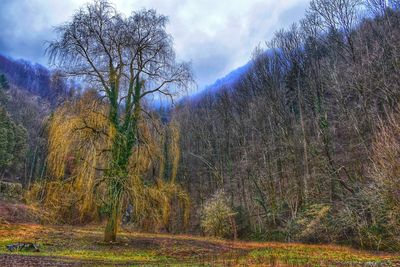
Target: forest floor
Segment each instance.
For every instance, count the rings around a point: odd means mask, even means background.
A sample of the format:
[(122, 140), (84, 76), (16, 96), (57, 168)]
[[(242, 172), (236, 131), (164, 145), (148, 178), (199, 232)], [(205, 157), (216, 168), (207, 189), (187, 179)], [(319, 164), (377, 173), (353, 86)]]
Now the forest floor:
[[(345, 247), (330, 245), (311, 245), (265, 242), (237, 242), (184, 235), (153, 234), (133, 232), (126, 230), (121, 230), (118, 237), (118, 242), (110, 244), (102, 242), (102, 227), (96, 226), (75, 227), (71, 226), (47, 226), (35, 224), (4, 223), (0, 225), (0, 266), (393, 266), (400, 265), (400, 254), (375, 253), (357, 250)], [(32, 242), (39, 245), (40, 252), (9, 252), (5, 246), (16, 242)]]

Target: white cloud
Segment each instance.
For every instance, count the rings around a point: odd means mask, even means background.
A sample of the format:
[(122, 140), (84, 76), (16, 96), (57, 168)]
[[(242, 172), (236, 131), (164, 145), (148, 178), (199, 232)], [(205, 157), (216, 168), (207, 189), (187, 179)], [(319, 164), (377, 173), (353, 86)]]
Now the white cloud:
[[(122, 0), (117, 2), (117, 6), (122, 10), (128, 10), (134, 7), (139, 8), (156, 8), (159, 12), (169, 16), (170, 20), (169, 30), (174, 37), (177, 54), (182, 59), (192, 61), (199, 86), (201, 88), (235, 68), (244, 64), (250, 59), (253, 49), (258, 45), (272, 38), (274, 32), (279, 29), (299, 20), (308, 4), (308, 0), (229, 0), (225, 1), (211, 0), (183, 0), (169, 0), (165, 1), (159, 0)], [(281, 17), (282, 13), (289, 17)]]
[[(176, 51), (179, 59), (192, 62), (199, 87), (201, 88), (230, 71), (244, 64), (250, 59), (253, 49), (271, 38), (274, 32), (279, 29), (299, 20), (308, 4), (308, 0), (183, 0), (114, 0), (115, 5), (119, 11), (127, 15), (133, 10), (145, 8), (153, 8), (170, 18), (168, 30), (174, 37)], [(0, 52), (9, 54), (16, 57), (25, 57), (30, 60), (46, 63), (43, 53), (43, 42), (52, 38), (51, 28), (66, 21), (72, 16), (73, 12), (88, 1), (70, 0), (59, 1), (49, 0), (5, 0), (2, 4), (8, 11), (0, 11), (0, 28), (9, 27), (6, 33), (7, 39), (0, 40)], [(4, 19), (4, 15), (9, 17)]]

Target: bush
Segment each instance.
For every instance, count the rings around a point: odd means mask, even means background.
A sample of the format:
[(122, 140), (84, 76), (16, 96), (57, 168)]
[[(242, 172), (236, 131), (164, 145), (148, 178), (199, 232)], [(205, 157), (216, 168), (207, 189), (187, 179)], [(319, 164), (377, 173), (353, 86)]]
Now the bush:
[(233, 210), (228, 203), (228, 200), (223, 190), (219, 190), (205, 204), (202, 210), (201, 219), (201, 226), (203, 230), (207, 235), (219, 237), (226, 237), (231, 236), (236, 234), (236, 226), (234, 217), (236, 214)]
[(23, 191), (22, 186), (20, 183), (12, 183), (8, 182), (0, 181), (0, 199), (11, 200), (21, 200)]
[(382, 121), (379, 127), (379, 131), (375, 137), (372, 146), (372, 165), (369, 171), (372, 182), (370, 189), (371, 201), (374, 205), (371, 213), (374, 219), (372, 225), (368, 227), (367, 232), (372, 240), (376, 240), (376, 247), (385, 249), (400, 250), (400, 157), (400, 112), (398, 109), (397, 112), (391, 115), (387, 121)]
[(398, 233), (400, 236), (400, 153), (400, 112), (391, 116), (388, 121), (380, 125), (380, 132), (375, 137), (373, 144), (373, 153), (372, 157), (373, 165), (370, 171), (370, 175), (375, 183), (376, 193), (381, 196), (387, 211), (388, 211), (389, 223), (398, 228)]
[(330, 236), (329, 225), (329, 217), (331, 209), (330, 205), (322, 204), (314, 204), (306, 207), (302, 210), (296, 218), (289, 222), (288, 231), (289, 239), (293, 239), (298, 241), (309, 242), (329, 242), (328, 237)]
[(382, 250), (395, 250), (398, 245), (396, 241), (396, 235), (392, 234), (393, 228), (389, 221), (387, 207), (384, 202), (377, 189), (371, 185), (369, 187), (359, 191), (353, 196), (345, 199), (340, 207), (331, 218), (331, 232), (333, 236), (336, 236), (336, 240), (345, 240), (349, 243), (353, 244), (365, 249)]

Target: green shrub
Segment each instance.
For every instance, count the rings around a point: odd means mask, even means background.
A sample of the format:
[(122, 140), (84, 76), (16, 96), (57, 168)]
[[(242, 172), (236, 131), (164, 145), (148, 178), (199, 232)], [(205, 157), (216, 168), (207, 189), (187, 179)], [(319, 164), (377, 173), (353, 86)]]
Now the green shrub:
[(2, 198), (6, 200), (21, 200), (23, 191), (22, 186), (20, 183), (13, 183), (2, 181), (0, 181), (0, 199)]

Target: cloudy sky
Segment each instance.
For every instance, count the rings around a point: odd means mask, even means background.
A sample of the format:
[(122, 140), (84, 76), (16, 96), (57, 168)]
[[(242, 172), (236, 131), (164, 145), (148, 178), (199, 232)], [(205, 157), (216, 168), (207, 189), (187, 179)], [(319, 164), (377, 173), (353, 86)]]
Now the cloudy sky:
[[(310, 0), (166, 0), (112, 0), (116, 7), (121, 12), (128, 15), (131, 11), (146, 8), (154, 8), (160, 13), (168, 16), (170, 20), (168, 30), (173, 36), (177, 55), (180, 60), (191, 61), (199, 90), (238, 67), (243, 65), (250, 59), (253, 49), (271, 38), (275, 31), (297, 21), (303, 16)], [(0, 53), (16, 58), (22, 58), (48, 65), (44, 52), (45, 41), (54, 38), (53, 27), (69, 20), (76, 9), (88, 2), (81, 0), (1, 0), (0, 17)]]

